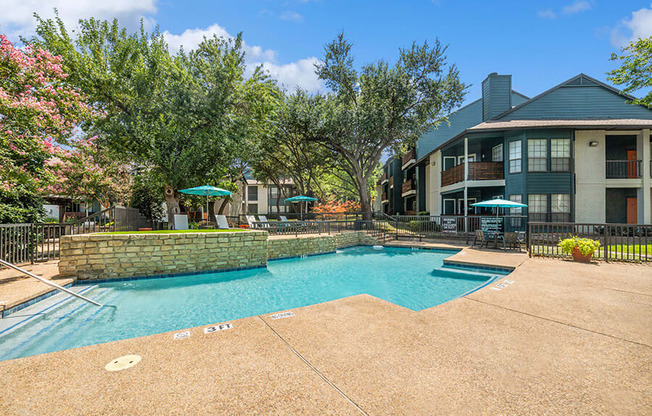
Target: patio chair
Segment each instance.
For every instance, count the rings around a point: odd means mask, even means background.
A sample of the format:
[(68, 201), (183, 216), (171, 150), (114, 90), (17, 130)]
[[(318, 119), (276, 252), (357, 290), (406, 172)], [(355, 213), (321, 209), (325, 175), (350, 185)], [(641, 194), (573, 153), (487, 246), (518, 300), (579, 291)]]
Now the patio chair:
[(508, 247), (512, 248), (517, 249), (521, 252), (521, 241), (517, 232), (505, 232), (503, 236), (502, 235), (503, 249), (505, 249)]
[(268, 220), (265, 215), (258, 215), (258, 221), (261, 222), (267, 223), (268, 221)]
[(217, 228), (220, 229), (229, 229), (230, 227), (227, 219), (225, 215), (216, 215)]
[(289, 221), (288, 220), (286, 216), (280, 215), (279, 216), (279, 220), (285, 222)]
[(177, 230), (189, 230), (188, 219), (187, 215), (183, 215), (175, 214), (174, 217), (174, 229)]
[(486, 246), (488, 245), (488, 240), (486, 236), (484, 231), (480, 230), (476, 230), (472, 246), (475, 247), (476, 243), (479, 243), (481, 249), (483, 245)]

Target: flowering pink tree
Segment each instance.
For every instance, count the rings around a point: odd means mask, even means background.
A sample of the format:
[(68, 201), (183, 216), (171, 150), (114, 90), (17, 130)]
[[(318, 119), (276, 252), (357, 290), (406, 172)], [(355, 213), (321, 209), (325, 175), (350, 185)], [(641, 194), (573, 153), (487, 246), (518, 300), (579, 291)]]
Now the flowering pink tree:
[(32, 193), (43, 191), (54, 178), (46, 162), (56, 152), (53, 143), (66, 143), (76, 126), (96, 115), (79, 90), (65, 83), (67, 76), (62, 69), (62, 58), (40, 48), (33, 48), (29, 45), (22, 49), (16, 48), (4, 35), (0, 34), (0, 191), (9, 191), (17, 187)]
[(114, 158), (105, 150), (98, 146), (95, 141), (96, 137), (92, 137), (88, 139), (78, 139), (70, 140), (71, 151), (58, 147), (54, 148), (53, 157), (46, 161), (47, 168), (56, 176), (54, 182), (47, 187), (46, 191), (51, 194), (63, 195), (87, 203), (98, 201), (103, 207), (107, 208), (113, 203), (126, 204), (130, 198), (133, 182), (130, 166)]

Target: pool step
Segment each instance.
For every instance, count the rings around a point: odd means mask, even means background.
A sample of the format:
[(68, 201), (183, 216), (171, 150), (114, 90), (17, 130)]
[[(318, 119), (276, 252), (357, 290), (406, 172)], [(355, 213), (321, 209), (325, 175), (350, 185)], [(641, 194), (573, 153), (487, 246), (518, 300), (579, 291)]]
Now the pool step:
[(447, 278), (466, 280), (473, 280), (484, 281), (495, 277), (498, 275), (502, 275), (502, 273), (469, 270), (465, 270), (442, 266), (443, 267), (435, 268), (431, 273), (432, 275), (440, 277)]

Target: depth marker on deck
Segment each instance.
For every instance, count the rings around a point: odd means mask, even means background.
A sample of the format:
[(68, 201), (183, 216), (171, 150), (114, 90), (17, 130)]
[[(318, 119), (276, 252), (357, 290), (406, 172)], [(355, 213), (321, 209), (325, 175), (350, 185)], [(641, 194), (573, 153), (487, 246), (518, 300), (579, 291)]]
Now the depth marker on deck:
[(173, 339), (174, 337), (174, 340), (189, 338), (190, 336), (190, 331), (182, 331), (184, 332), (175, 333)]
[(281, 313), (270, 315), (270, 318), (274, 320), (286, 318), (293, 317), (295, 316), (293, 312), (291, 311), (287, 311)]
[(206, 334), (224, 330), (231, 329), (234, 327), (231, 323), (225, 323), (223, 324), (206, 327), (204, 329), (204, 333)]

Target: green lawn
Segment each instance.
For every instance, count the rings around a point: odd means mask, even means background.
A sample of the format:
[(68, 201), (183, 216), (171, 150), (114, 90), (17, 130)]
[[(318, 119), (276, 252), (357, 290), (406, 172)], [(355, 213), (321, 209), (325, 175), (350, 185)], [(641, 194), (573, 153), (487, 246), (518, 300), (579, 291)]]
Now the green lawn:
[(164, 230), (142, 231), (120, 231), (112, 232), (98, 233), (96, 234), (109, 235), (137, 234), (171, 234), (194, 233), (201, 233), (224, 232), (241, 232), (246, 230), (238, 228), (239, 229), (203, 229), (181, 230)]

